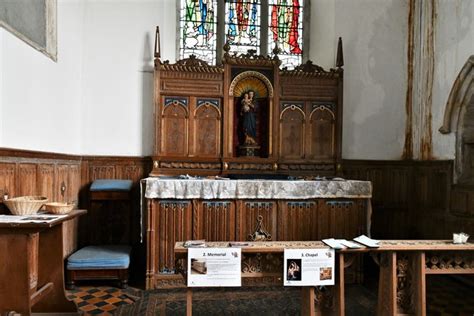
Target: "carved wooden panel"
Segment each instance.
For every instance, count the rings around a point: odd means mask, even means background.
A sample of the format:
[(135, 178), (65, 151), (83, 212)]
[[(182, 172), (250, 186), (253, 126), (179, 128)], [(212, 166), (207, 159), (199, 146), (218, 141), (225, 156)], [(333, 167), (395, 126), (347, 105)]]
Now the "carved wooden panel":
[(78, 203), (79, 193), (80, 188), (81, 184), (81, 175), (80, 166), (78, 165), (70, 165), (69, 168), (69, 174), (67, 188), (67, 196), (68, 202), (73, 203)]
[(174, 246), (177, 241), (183, 241), (192, 239), (192, 232), (191, 228), (192, 216), (192, 205), (190, 201), (173, 201), (160, 201), (154, 202), (154, 206), (158, 211), (155, 216), (156, 226), (155, 234), (156, 240), (155, 245), (158, 258), (158, 266), (156, 272), (161, 273), (168, 273), (173, 271), (175, 267)]
[(137, 182), (141, 179), (145, 177), (144, 170), (143, 166), (137, 165), (126, 165), (122, 167), (122, 170), (120, 178), (123, 179), (130, 179), (135, 182)]
[(93, 181), (99, 179), (115, 179), (116, 177), (116, 166), (114, 165), (96, 165), (90, 167), (89, 176), (90, 181)]
[(316, 201), (284, 201), (281, 203), (282, 207), (279, 217), (281, 217), (281, 225), (279, 225), (278, 240), (299, 241), (319, 240), (318, 222), (319, 222), (318, 214), (317, 210), (318, 206)]
[(161, 90), (165, 93), (175, 93), (178, 91), (184, 92), (190, 95), (200, 95), (204, 96), (221, 95), (223, 90), (223, 82), (221, 81), (188, 80), (172, 79), (167, 79), (161, 81)]
[(273, 240), (275, 240), (277, 235), (277, 203), (273, 201), (241, 201), (237, 201), (237, 225), (236, 238), (241, 241), (248, 240), (250, 235), (255, 232), (258, 218), (262, 215), (262, 221), (263, 229), (271, 235)]
[(193, 212), (193, 239), (204, 239), (208, 241), (231, 241), (235, 240), (235, 217), (236, 215), (234, 202), (230, 201), (202, 201), (196, 203)]
[(204, 99), (197, 99), (196, 108), (194, 112), (194, 126), (192, 134), (193, 144), (191, 148), (193, 148), (193, 155), (201, 157), (219, 157), (221, 151), (220, 147), (221, 139), (221, 118), (220, 101), (213, 99), (208, 100)]
[(317, 86), (309, 84), (287, 83), (281, 85), (282, 96), (301, 97), (308, 98), (330, 100), (334, 100), (337, 96), (338, 88), (337, 90), (337, 85), (331, 86)]
[(313, 104), (309, 124), (309, 140), (307, 154), (309, 159), (333, 159), (335, 152), (335, 115), (331, 105), (323, 105)]
[(18, 169), (19, 182), (18, 185), (18, 196), (31, 195), (37, 195), (37, 164), (19, 164)]
[(188, 101), (184, 98), (164, 98), (164, 107), (162, 113), (162, 119), (161, 142), (162, 154), (176, 156), (186, 156), (188, 152), (187, 140), (188, 136)]
[(56, 178), (55, 193), (54, 195), (55, 201), (62, 202), (67, 202), (68, 196), (67, 194), (68, 184), (69, 166), (64, 164), (58, 164), (56, 168)]
[(335, 238), (340, 238), (351, 239), (365, 232), (366, 224), (364, 203), (357, 200), (345, 200), (319, 200), (319, 206), (318, 213), (321, 214), (320, 220), (321, 220), (319, 227), (321, 229), (319, 239), (334, 237)]
[(11, 197), (12, 197), (16, 196), (15, 183), (15, 173), (16, 165), (13, 163), (0, 163), (0, 189), (1, 197), (0, 195), (1, 199), (6, 192)]
[(38, 164), (38, 194), (47, 197), (49, 201), (53, 201), (55, 196), (54, 193), (55, 171), (55, 166), (51, 164)]
[(281, 107), (280, 118), (280, 157), (284, 159), (304, 159), (305, 128), (305, 122), (304, 103), (300, 102), (282, 102), (280, 106)]

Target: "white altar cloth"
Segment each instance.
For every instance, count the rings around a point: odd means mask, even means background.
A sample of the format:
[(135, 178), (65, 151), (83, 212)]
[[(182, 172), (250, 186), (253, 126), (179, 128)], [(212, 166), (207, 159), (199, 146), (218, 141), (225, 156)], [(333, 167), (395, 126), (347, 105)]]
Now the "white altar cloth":
[(370, 181), (342, 180), (317, 180), (313, 181), (299, 180), (253, 180), (209, 179), (188, 179), (170, 178), (150, 177), (142, 180), (146, 183), (144, 197), (150, 199), (284, 199), (288, 200), (322, 198), (371, 198), (372, 194), (372, 186)]

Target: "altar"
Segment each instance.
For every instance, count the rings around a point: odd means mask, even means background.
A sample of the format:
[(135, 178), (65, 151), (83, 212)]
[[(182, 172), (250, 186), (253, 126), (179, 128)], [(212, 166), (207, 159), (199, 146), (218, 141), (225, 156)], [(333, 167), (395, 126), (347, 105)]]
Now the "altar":
[[(351, 239), (361, 234), (370, 234), (370, 227), (372, 186), (370, 182), (339, 179), (329, 180), (270, 180), (260, 179), (246, 180), (196, 178), (188, 179), (165, 177), (150, 177), (142, 181), (147, 207), (147, 276), (146, 289), (184, 286), (185, 282), (181, 275), (176, 274), (180, 267), (176, 264), (174, 249), (176, 242), (189, 240), (226, 241), (313, 241), (331, 237)], [(346, 279), (357, 281), (361, 278), (360, 271), (348, 271)], [(268, 279), (261, 285), (281, 282), (278, 275), (272, 280)]]

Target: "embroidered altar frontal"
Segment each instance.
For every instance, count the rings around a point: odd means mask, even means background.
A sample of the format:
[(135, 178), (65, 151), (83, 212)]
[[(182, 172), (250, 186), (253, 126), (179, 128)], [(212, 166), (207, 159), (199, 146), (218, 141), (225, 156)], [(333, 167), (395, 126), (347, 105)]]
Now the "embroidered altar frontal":
[[(361, 234), (369, 234), (371, 211), (370, 202), (372, 187), (369, 181), (336, 180), (310, 181), (203, 179), (148, 178), (141, 181), (146, 186), (144, 194), (147, 202), (147, 289), (176, 287), (185, 285), (182, 275), (177, 274), (180, 267), (175, 264), (174, 246), (176, 242), (195, 239), (204, 239), (208, 241), (246, 241), (250, 240), (271, 241), (313, 241), (331, 237), (351, 239)], [(347, 280), (358, 281), (362, 276), (356, 271), (357, 262), (355, 268), (347, 273)], [(274, 280), (266, 279), (260, 285), (281, 284), (276, 276)]]

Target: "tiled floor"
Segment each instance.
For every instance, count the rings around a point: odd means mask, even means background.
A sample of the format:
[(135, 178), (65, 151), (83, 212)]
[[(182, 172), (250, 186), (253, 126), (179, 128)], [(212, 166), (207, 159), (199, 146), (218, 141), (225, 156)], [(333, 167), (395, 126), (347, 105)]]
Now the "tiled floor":
[[(86, 315), (111, 315), (118, 307), (120, 315), (155, 314), (160, 310), (167, 314), (183, 314), (185, 309), (184, 290), (173, 290), (145, 292), (137, 289), (122, 290), (110, 287), (89, 287), (79, 287), (73, 291), (68, 291), (68, 297), (73, 300)], [(428, 288), (427, 295), (427, 315), (440, 316), (457, 315), (455, 316), (474, 315), (474, 289), (471, 284), (459, 281), (446, 276), (428, 276), (427, 281)], [(275, 309), (275, 299), (279, 301), (281, 294), (277, 294), (280, 288), (275, 288), (271, 291), (261, 289), (261, 293), (256, 297), (268, 299), (260, 302), (249, 299), (249, 294), (243, 289), (219, 293), (216, 299), (216, 290), (208, 289), (201, 294), (201, 300), (196, 294), (196, 301), (194, 305), (199, 312), (200, 304), (204, 304), (201, 309), (209, 311), (222, 309), (222, 302), (225, 310), (245, 311), (254, 310), (263, 306), (252, 306), (253, 301), (261, 305), (267, 304), (270, 310)], [(347, 287), (346, 310), (351, 310), (351, 315), (375, 315), (377, 295), (376, 283), (369, 287), (358, 285), (351, 285)], [(299, 291), (293, 299), (297, 309), (299, 296)], [(132, 304), (139, 299), (143, 300), (137, 303), (141, 307), (135, 308)], [(288, 298), (292, 292), (283, 295)], [(280, 309), (277, 314), (282, 314), (282, 310)], [(238, 300), (240, 294), (243, 299)]]
[(120, 306), (134, 303), (135, 301), (134, 297), (125, 293), (123, 290), (111, 287), (98, 287), (88, 286), (86, 287), (78, 287), (74, 290), (67, 291), (69, 299), (73, 300), (77, 305), (80, 310), (90, 315), (110, 315), (116, 308)]

